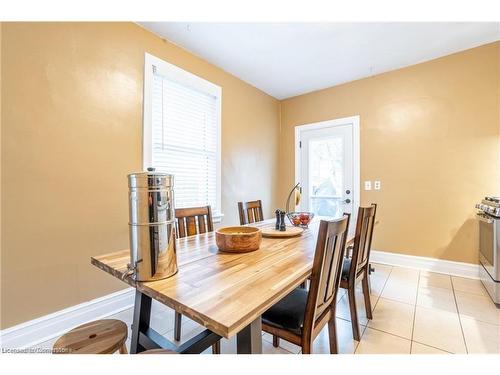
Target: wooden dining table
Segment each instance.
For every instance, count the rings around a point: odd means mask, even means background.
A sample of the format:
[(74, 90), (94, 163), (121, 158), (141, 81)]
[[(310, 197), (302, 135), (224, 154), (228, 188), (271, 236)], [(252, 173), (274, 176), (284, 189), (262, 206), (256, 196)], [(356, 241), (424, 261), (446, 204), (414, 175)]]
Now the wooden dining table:
[[(178, 239), (176, 245), (178, 268), (178, 273), (169, 278), (152, 282), (137, 282), (125, 275), (130, 258), (129, 249), (97, 256), (91, 258), (91, 263), (102, 270), (127, 283), (136, 289), (131, 344), (131, 354), (154, 348), (165, 348), (184, 353), (195, 353), (203, 350), (222, 338), (237, 336), (237, 353), (262, 353), (261, 315), (306, 280), (311, 272), (320, 218), (315, 218), (300, 236), (288, 238), (263, 238), (259, 249), (249, 253), (224, 253), (219, 251), (215, 242), (215, 233), (211, 232)], [(202, 333), (182, 345), (177, 346), (165, 339), (149, 326), (152, 299), (159, 301), (207, 328)], [(274, 219), (252, 224), (260, 228), (274, 226)]]

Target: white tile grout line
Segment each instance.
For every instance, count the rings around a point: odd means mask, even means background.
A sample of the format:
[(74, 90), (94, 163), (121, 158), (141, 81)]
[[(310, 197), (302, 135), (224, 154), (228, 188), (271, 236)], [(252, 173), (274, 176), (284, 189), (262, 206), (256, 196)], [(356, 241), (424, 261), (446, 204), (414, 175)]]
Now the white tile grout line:
[(414, 342), (419, 344), (433, 348), (450, 354), (455, 354), (453, 353), (448, 351), (444, 349), (436, 347), (432, 345), (415, 340), (410, 339), (406, 337), (401, 336), (393, 333), (388, 332), (378, 328), (370, 327), (365, 327), (391, 336), (392, 336), (408, 341), (410, 341), (412, 343)]
[(415, 327), (416, 315), (417, 304), (419, 293), (419, 288), (421, 273), (421, 271), (419, 271), (418, 279), (417, 284), (417, 291), (415, 299), (415, 304), (414, 309), (413, 320), (411, 336), (410, 349), (410, 353), (409, 353), (410, 355), (412, 351), (414, 332)]
[(452, 287), (453, 294), (456, 308), (460, 326), (462, 335), (464, 342), (465, 347), (466, 349), (466, 353), (469, 354), (468, 346), (466, 340), (461, 319), (460, 311), (459, 309), (454, 286), (453, 278), (450, 276), (451, 283)]
[[(379, 328), (369, 327), (366, 327), (372, 329), (370, 330), (375, 330), (379, 332), (380, 332), (396, 337), (403, 339), (407, 341), (411, 341), (411, 338), (406, 337), (402, 336), (389, 332), (383, 330)], [(429, 346), (431, 345), (425, 344), (423, 344)]]
[(418, 344), (433, 348), (437, 350), (439, 350), (449, 354), (455, 354), (452, 352), (450, 352), (441, 348), (435, 347), (435, 346), (424, 343), (414, 340), (411, 341), (417, 343), (418, 343)]

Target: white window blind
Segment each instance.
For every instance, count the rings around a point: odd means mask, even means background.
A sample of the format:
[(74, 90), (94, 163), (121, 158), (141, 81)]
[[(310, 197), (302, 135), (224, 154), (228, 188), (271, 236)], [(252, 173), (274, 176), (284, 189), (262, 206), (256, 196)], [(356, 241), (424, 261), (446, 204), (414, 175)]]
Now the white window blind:
[(210, 205), (215, 217), (220, 214), (220, 88), (200, 78), (164, 62), (160, 66), (157, 60), (151, 66), (150, 102), (150, 165), (157, 169), (174, 175), (174, 193), (176, 208)]

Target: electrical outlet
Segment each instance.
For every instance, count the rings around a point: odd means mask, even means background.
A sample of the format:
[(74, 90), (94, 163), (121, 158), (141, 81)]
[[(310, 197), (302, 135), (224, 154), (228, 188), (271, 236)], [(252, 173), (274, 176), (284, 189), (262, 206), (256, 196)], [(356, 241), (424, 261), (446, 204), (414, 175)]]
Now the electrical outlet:
[(379, 181), (374, 181), (374, 189), (376, 190), (380, 190), (381, 188), (381, 182)]
[(365, 181), (365, 190), (371, 190), (371, 181)]

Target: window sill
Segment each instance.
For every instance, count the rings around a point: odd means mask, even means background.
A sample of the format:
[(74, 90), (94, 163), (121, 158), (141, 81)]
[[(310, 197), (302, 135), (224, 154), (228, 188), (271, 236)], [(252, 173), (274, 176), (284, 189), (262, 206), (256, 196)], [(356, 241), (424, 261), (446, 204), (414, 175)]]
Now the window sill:
[(221, 223), (224, 216), (224, 214), (223, 213), (219, 213), (217, 214), (213, 214), (212, 217), (214, 223)]

